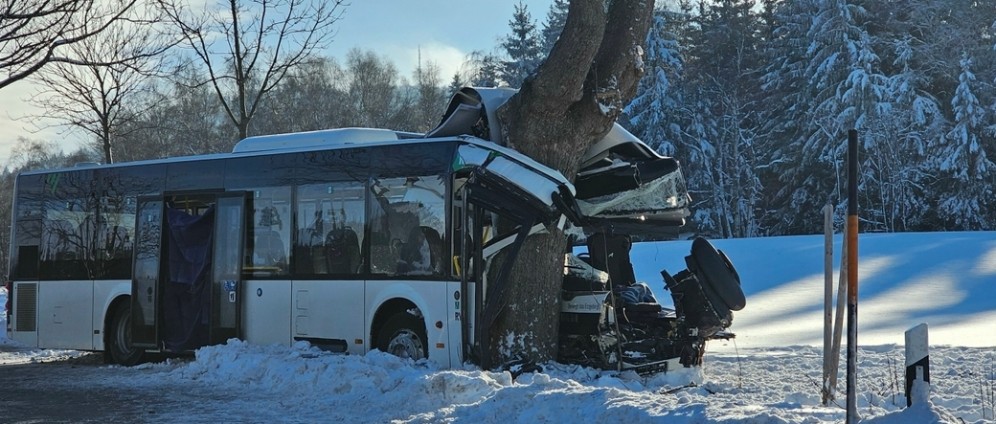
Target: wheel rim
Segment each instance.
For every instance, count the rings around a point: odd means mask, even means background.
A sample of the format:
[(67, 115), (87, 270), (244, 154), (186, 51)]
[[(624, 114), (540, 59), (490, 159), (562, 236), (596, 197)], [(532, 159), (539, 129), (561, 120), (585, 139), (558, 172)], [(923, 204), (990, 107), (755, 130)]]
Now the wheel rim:
[(424, 352), (424, 346), (419, 336), (410, 330), (401, 330), (393, 336), (388, 345), (388, 353), (404, 358), (409, 358), (415, 360), (423, 359), (425, 357)]

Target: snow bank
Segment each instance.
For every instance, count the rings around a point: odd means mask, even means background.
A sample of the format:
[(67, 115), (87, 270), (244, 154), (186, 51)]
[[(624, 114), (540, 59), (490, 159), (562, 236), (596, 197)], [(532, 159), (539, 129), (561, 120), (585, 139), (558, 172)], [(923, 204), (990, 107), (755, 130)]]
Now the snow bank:
[[(255, 346), (233, 339), (225, 345), (201, 348), (192, 362), (171, 362), (126, 369), (140, 374), (124, 384), (182, 387), (209, 387), (215, 393), (228, 393), (228, 399), (210, 404), (193, 417), (191, 411), (178, 411), (166, 418), (181, 420), (211, 416), (233, 421), (249, 420), (304, 421), (528, 423), (572, 421), (630, 423), (658, 422), (679, 423), (747, 422), (754, 423), (827, 423), (844, 421), (843, 401), (822, 407), (818, 389), (821, 349), (805, 346), (745, 350), (739, 354), (708, 354), (704, 369), (688, 370), (665, 376), (643, 377), (559, 364), (545, 364), (543, 373), (524, 374), (515, 379), (507, 372), (484, 371), (473, 368), (442, 370), (427, 362), (410, 362), (376, 351), (364, 356), (333, 355), (301, 343), (291, 346)], [(884, 423), (985, 422), (978, 391), (982, 379), (980, 364), (992, 363), (992, 349), (968, 348), (935, 348), (933, 399), (906, 410), (902, 390), (902, 346), (880, 346), (859, 349), (858, 408), (866, 422)]]

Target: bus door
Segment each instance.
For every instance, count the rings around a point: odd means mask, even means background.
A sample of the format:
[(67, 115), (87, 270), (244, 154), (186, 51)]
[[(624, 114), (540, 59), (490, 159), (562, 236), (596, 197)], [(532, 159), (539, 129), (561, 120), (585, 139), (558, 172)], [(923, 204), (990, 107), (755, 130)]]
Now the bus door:
[(223, 343), (230, 338), (240, 336), (240, 296), (242, 261), (246, 228), (246, 193), (171, 195), (164, 197), (139, 197), (137, 208), (136, 237), (132, 287), (132, 309), (131, 322), (133, 347), (149, 349), (163, 348), (173, 351), (191, 350), (209, 344)]
[(163, 229), (163, 200), (159, 197), (139, 197), (137, 205), (137, 217), (135, 231), (135, 251), (134, 256), (131, 307), (132, 343), (135, 347), (146, 348), (159, 348), (160, 334), (158, 321), (160, 290)]
[(243, 283), (242, 278), (243, 258), (246, 230), (246, 211), (247, 195), (243, 192), (227, 193), (218, 197), (214, 233), (211, 288), (211, 319), (209, 331), (209, 344), (220, 344), (229, 339), (241, 336), (241, 321), (240, 317)]

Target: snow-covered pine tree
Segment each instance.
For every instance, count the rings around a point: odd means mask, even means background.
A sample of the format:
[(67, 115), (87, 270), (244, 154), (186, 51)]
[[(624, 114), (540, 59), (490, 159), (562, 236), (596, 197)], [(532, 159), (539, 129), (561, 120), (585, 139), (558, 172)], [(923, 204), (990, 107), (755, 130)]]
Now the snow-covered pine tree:
[(761, 234), (760, 218), (762, 185), (756, 171), (758, 162), (755, 152), (759, 122), (755, 100), (759, 92), (757, 80), (753, 77), (759, 68), (760, 21), (753, 10), (754, 0), (724, 0), (701, 6), (694, 45), (704, 50), (686, 64), (687, 86), (698, 88), (686, 97), (685, 107), (689, 112), (689, 123), (684, 126), (686, 135), (678, 149), (688, 148), (688, 180), (694, 203), (693, 213), (699, 231), (707, 235), (722, 237), (747, 237)]
[(471, 70), (469, 80), (470, 86), (483, 87), (498, 87), (501, 83), (501, 71), (502, 63), (496, 55), (492, 54), (486, 54), (479, 51), (475, 51), (470, 54), (467, 62), (468, 66)]
[[(760, 107), (761, 133), (771, 140), (764, 154), (765, 158), (763, 167), (758, 170), (766, 188), (763, 201), (765, 208), (764, 225), (772, 234), (806, 233), (816, 231), (808, 217), (798, 212), (794, 205), (802, 199), (812, 197), (799, 182), (809, 174), (802, 156), (803, 140), (815, 129), (808, 113), (812, 109), (813, 97), (809, 88), (805, 70), (808, 65), (807, 50), (809, 46), (808, 30), (818, 9), (817, 0), (801, 0), (789, 2), (780, 2), (773, 7), (768, 25), (770, 36), (766, 41), (763, 53), (765, 67), (760, 70), (761, 94), (766, 100)], [(825, 204), (829, 194), (824, 193), (810, 201), (822, 200)]]
[(549, 54), (560, 35), (566, 22), (569, 4), (568, 0), (554, 0), (547, 13), (546, 20), (541, 31), (541, 45), (542, 57), (546, 57)]
[(659, 9), (655, 14), (648, 36), (644, 60), (645, 73), (641, 79), (636, 96), (626, 108), (625, 112), (627, 128), (642, 140), (661, 153), (667, 155), (675, 155), (675, 141), (680, 137), (681, 125), (677, 120), (677, 109), (681, 102), (679, 81), (682, 65), (678, 43), (673, 32), (669, 28), (670, 23), (668, 16), (674, 13)]
[(465, 85), (461, 78), (459, 73), (454, 73), (446, 90), (446, 98), (450, 99), (461, 89), (465, 86)]
[(993, 200), (993, 186), (985, 182), (991, 180), (990, 175), (993, 165), (982, 146), (979, 135), (986, 112), (974, 93), (977, 83), (976, 78), (972, 70), (972, 59), (965, 53), (960, 62), (959, 83), (950, 104), (955, 114), (954, 125), (938, 148), (936, 157), (938, 169), (944, 177), (941, 181), (947, 183), (946, 197), (939, 200), (939, 213), (953, 228), (970, 230), (987, 228), (989, 212), (987, 207)]
[(520, 2), (515, 7), (515, 11), (509, 25), (512, 33), (505, 37), (501, 45), (508, 59), (501, 62), (499, 75), (508, 86), (517, 88), (521, 86), (526, 77), (536, 69), (542, 59), (541, 42), (535, 23), (532, 19), (527, 6)]
[[(906, 231), (931, 229), (936, 223), (932, 197), (928, 191), (934, 179), (929, 160), (929, 142), (944, 137), (947, 124), (938, 101), (930, 92), (933, 88), (929, 74), (923, 70), (924, 64), (930, 61), (927, 41), (911, 35), (931, 28), (920, 21), (919, 13), (893, 14), (893, 7), (869, 2), (870, 20), (885, 22), (873, 36), (876, 41), (875, 47), (881, 58), (879, 65), (887, 76), (887, 97), (892, 104), (891, 111), (876, 122), (875, 148), (865, 154), (866, 171), (863, 176), (867, 186), (861, 204), (876, 205), (871, 211), (877, 214), (871, 220), (880, 223), (880, 229), (887, 231)], [(907, 0), (909, 4), (898, 5), (906, 10), (915, 9), (920, 0)]]
[[(857, 20), (865, 14), (865, 9), (844, 0), (821, 0), (807, 36), (811, 41), (807, 54), (810, 60), (806, 69), (808, 84), (813, 100), (807, 113), (815, 126), (806, 136), (801, 153), (803, 169), (797, 180), (799, 196), (793, 199), (794, 209), (804, 211), (818, 211), (828, 198), (836, 199), (839, 205), (845, 205), (846, 133), (851, 128), (858, 129), (865, 151), (874, 146), (875, 126), (874, 121), (890, 108), (886, 95), (886, 79), (875, 66), (879, 58), (871, 48), (870, 37)], [(807, 228), (818, 229), (822, 218), (817, 214), (810, 214), (803, 220)], [(863, 161), (869, 155), (859, 155)]]

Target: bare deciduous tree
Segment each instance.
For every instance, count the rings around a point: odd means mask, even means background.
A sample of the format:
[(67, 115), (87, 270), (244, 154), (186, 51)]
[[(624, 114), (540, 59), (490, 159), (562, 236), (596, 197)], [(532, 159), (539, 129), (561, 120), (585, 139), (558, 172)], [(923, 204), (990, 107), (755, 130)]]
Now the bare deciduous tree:
[(92, 65), (108, 65), (120, 63), (115, 58), (83, 58), (74, 54), (72, 47), (117, 25), (126, 24), (129, 12), (136, 7), (138, 0), (0, 0), (0, 89), (25, 78), (52, 62)]
[[(608, 132), (626, 104), (634, 96), (642, 71), (642, 49), (654, 7), (654, 1), (614, 0), (575, 0), (570, 3), (568, 17), (562, 34), (547, 59), (498, 113), (506, 144), (559, 171), (571, 178), (578, 172), (582, 153)], [(508, 279), (507, 297), (495, 301), (501, 312), (494, 323), (481, 323), (489, 327), (493, 358), (485, 358), (504, 362), (519, 354), (541, 361), (556, 358), (560, 286), (563, 275), (563, 257), (567, 244), (565, 234), (552, 227), (549, 234), (529, 237)]]
[(163, 21), (156, 10), (151, 8), (136, 8), (123, 15), (128, 23), (111, 27), (98, 34), (67, 47), (72, 56), (80, 59), (80, 63), (55, 63), (34, 74), (42, 88), (31, 100), (42, 108), (41, 116), (94, 135), (96, 147), (105, 163), (114, 163), (113, 142), (123, 124), (137, 113), (137, 109), (125, 107), (132, 94), (142, 89), (149, 75), (157, 72), (162, 68), (164, 52), (176, 43), (159, 30)]
[(223, 3), (224, 7), (206, 9), (196, 14), (186, 6), (172, 0), (161, 0), (170, 18), (180, 29), (188, 47), (207, 69), (209, 80), (219, 98), (230, 121), (237, 127), (240, 138), (246, 138), (251, 120), (267, 94), (274, 90), (291, 69), (311, 58), (316, 50), (326, 47), (334, 35), (333, 25), (341, 18), (343, 1), (281, 0), (230, 0)]

